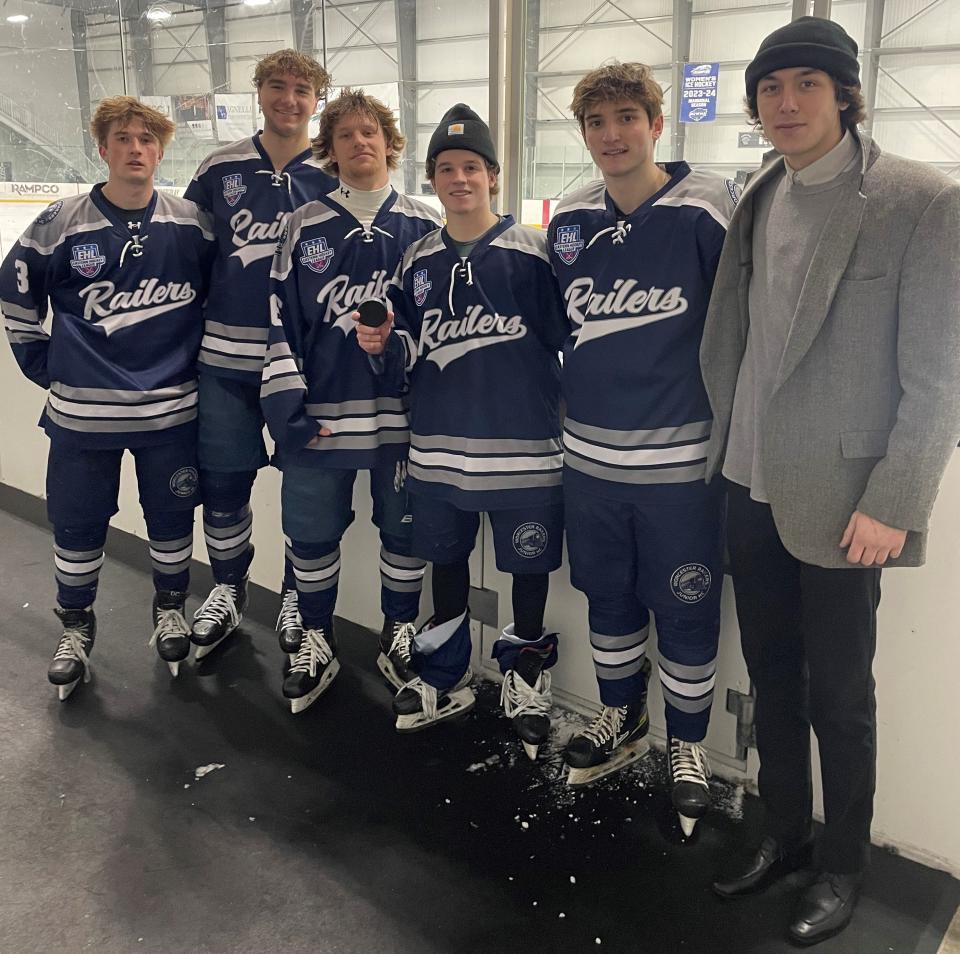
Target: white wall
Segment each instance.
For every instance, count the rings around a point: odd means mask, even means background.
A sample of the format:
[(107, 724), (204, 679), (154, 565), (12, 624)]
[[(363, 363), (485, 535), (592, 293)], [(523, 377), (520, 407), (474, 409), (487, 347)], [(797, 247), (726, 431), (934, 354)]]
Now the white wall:
[[(906, 854), (960, 875), (960, 826), (956, 822), (956, 793), (960, 790), (955, 675), (960, 669), (960, 625), (951, 607), (960, 547), (960, 462), (955, 458), (948, 470), (934, 515), (934, 527), (927, 566), (921, 569), (890, 571), (884, 576), (876, 666), (879, 715), (879, 761), (874, 840), (895, 846)], [(21, 376), (9, 350), (0, 347), (0, 482), (38, 496), (43, 496), (47, 439), (36, 425), (45, 394)], [(373, 628), (380, 628), (377, 536), (370, 523), (366, 478), (360, 477), (355, 494), (356, 521), (345, 538), (338, 614)], [(560, 630), (568, 647), (563, 664), (556, 670), (556, 687), (590, 703), (594, 697), (582, 597), (571, 589), (561, 570), (552, 580), (548, 622)], [(254, 492), (256, 557), (250, 574), (255, 583), (277, 591), (281, 577), (283, 550), (279, 516), (279, 474), (267, 468), (259, 476)], [(5, 255), (23, 227), (50, 199), (25, 203), (21, 197), (0, 193), (0, 254)], [(129, 454), (121, 488), (121, 510), (114, 524), (145, 538)], [(719, 696), (711, 729), (714, 747), (723, 749), (735, 727)], [(488, 569), (483, 583), (500, 591), (501, 624), (509, 610), (507, 578)], [(726, 599), (723, 655), (738, 656), (731, 601)], [(195, 557), (207, 559), (197, 519)], [(479, 550), (472, 569), (475, 582), (481, 579), (483, 559)]]

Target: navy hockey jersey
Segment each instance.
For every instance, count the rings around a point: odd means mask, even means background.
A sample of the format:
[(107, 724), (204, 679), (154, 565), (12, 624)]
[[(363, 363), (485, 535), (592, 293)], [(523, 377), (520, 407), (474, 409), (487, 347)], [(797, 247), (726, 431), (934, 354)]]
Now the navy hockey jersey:
[[(363, 299), (386, 299), (386, 289), (408, 245), (439, 226), (439, 217), (429, 206), (392, 191), (366, 231), (354, 216), (329, 196), (302, 206), (290, 216), (286, 236), (277, 251), (270, 279), (271, 323), (261, 389), (262, 411), (278, 450), (277, 462), (363, 470), (404, 457), (409, 437), (408, 419), (403, 399), (385, 394), (381, 380), (355, 339), (355, 325), (351, 316)], [(305, 447), (323, 425), (333, 432), (314, 449)]]
[(685, 162), (666, 164), (671, 180), (630, 215), (620, 214), (599, 180), (561, 201), (548, 229), (550, 254), (574, 330), (564, 349), (563, 388), (567, 414), (564, 424), (565, 482), (569, 488), (586, 485), (594, 492), (621, 499), (680, 496), (701, 489), (712, 416), (700, 371), (699, 352), (702, 332), (719, 256), (738, 193), (733, 182), (691, 169)]
[(449, 501), (464, 510), (496, 510), (553, 502), (562, 496), (562, 459), (559, 410), (559, 351), (570, 330), (547, 254), (545, 233), (515, 223), (511, 216), (506, 216), (462, 259), (444, 228), (408, 248), (391, 294), (398, 340), (403, 344), (410, 376), (411, 430), (408, 475), (411, 491)]
[(206, 311), (205, 332), (199, 359), (205, 373), (238, 379), (259, 387), (269, 327), (268, 285), (272, 258), (290, 211), (335, 189), (338, 180), (325, 173), (308, 149), (294, 158), (278, 174), (261, 144), (259, 133), (250, 138), (222, 146), (204, 160), (184, 195), (212, 213), (218, 249)]
[[(41, 424), (50, 436), (83, 447), (115, 448), (140, 446), (171, 440), (178, 430), (196, 426), (197, 406), (196, 362), (203, 330), (203, 307), (215, 246), (210, 219), (190, 201), (156, 191), (135, 230), (104, 199), (99, 184), (89, 194), (54, 202), (30, 225), (0, 265), (0, 303), (13, 352), (26, 377), (50, 391)], [(49, 332), (43, 329), (49, 303), (53, 315)]]

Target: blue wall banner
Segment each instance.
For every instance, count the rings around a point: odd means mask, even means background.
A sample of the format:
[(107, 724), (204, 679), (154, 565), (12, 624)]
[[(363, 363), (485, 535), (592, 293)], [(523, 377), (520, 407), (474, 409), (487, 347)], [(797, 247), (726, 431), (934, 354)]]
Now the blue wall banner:
[(690, 63), (684, 64), (683, 85), (681, 90), (679, 119), (681, 123), (701, 123), (714, 121), (716, 117), (716, 102), (719, 73), (719, 62), (698, 64)]

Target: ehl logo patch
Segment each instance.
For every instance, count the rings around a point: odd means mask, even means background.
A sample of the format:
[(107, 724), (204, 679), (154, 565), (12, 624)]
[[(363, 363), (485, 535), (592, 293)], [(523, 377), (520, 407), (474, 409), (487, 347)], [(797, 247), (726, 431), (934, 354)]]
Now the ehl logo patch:
[(192, 467), (188, 466), (180, 469), (174, 473), (169, 482), (169, 487), (172, 493), (178, 497), (185, 498), (192, 497), (196, 492), (198, 488), (198, 471)]
[(518, 526), (513, 535), (513, 547), (520, 556), (527, 559), (532, 559), (540, 556), (545, 552), (548, 541), (548, 532), (542, 524), (535, 522), (528, 522)]
[(554, 250), (563, 262), (568, 265), (572, 265), (585, 245), (580, 236), (580, 224), (575, 225), (559, 226), (557, 230)]
[(303, 240), (300, 244), (301, 252), (301, 264), (305, 265), (317, 274), (321, 274), (327, 270), (335, 252), (329, 248), (325, 236), (314, 239)]
[(418, 306), (422, 306), (426, 299), (428, 293), (432, 287), (432, 283), (428, 279), (428, 269), (423, 269), (414, 273), (413, 280), (413, 289), (415, 301)]
[(241, 174), (231, 174), (222, 177), (223, 189), (223, 196), (228, 205), (232, 207), (236, 205), (242, 195), (247, 191), (247, 187), (242, 184), (242, 178)]
[(696, 603), (703, 599), (709, 592), (712, 580), (711, 573), (707, 567), (698, 563), (681, 565), (671, 576), (670, 584), (673, 595), (679, 600), (686, 603)]
[(81, 244), (73, 247), (70, 265), (81, 275), (86, 278), (94, 278), (101, 270), (106, 261), (105, 257), (101, 255), (97, 244)]

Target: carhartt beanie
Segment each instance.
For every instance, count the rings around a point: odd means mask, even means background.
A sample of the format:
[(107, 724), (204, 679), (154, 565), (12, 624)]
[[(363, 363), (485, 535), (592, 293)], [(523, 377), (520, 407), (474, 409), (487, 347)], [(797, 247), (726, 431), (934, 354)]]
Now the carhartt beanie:
[(763, 76), (781, 69), (804, 67), (822, 70), (843, 85), (855, 85), (860, 83), (857, 44), (838, 23), (823, 18), (803, 16), (772, 32), (761, 44), (755, 58), (748, 66), (745, 73), (745, 84), (748, 97), (755, 95), (758, 83)]
[(471, 108), (462, 103), (458, 103), (446, 112), (431, 137), (427, 153), (427, 161), (434, 159), (444, 150), (453, 149), (461, 149), (475, 152), (494, 165), (499, 173), (500, 167), (488, 125)]

